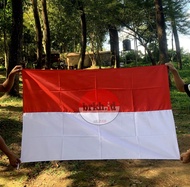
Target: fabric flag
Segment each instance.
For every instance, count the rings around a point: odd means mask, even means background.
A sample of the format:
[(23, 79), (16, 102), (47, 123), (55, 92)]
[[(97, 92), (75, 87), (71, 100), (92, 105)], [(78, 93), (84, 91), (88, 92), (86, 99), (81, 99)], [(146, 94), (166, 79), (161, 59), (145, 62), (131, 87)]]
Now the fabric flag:
[(167, 68), (164, 64), (157, 66), (153, 66), (129, 68), (110, 69), (88, 70), (23, 70), (23, 124), (21, 158), (21, 162), (30, 162), (60, 160), (89, 160), (112, 159), (179, 159), (179, 151), (173, 115), (171, 107)]

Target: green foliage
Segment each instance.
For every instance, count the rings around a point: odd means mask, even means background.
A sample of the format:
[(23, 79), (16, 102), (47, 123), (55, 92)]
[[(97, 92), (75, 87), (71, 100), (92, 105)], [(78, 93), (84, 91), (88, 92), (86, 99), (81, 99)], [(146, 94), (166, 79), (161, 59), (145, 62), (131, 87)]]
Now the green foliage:
[[(180, 113), (183, 113), (190, 112), (190, 98), (185, 94), (187, 93), (182, 93), (176, 90), (176, 89), (173, 78), (171, 75), (172, 84), (171, 91), (171, 96), (172, 108), (175, 110), (180, 111)], [(179, 73), (183, 79), (186, 83), (190, 83), (190, 68), (184, 67), (187, 65), (184, 65), (182, 70), (178, 70), (179, 72)]]
[(10, 40), (11, 26), (12, 22), (11, 20), (12, 14), (11, 1), (9, 0), (7, 0), (7, 2), (6, 6), (1, 9), (0, 10), (0, 57), (3, 57), (4, 53), (4, 33), (6, 33), (6, 36), (8, 41)]
[[(174, 117), (176, 124), (176, 130), (178, 134), (189, 134), (190, 132), (190, 124), (189, 120), (190, 110), (190, 98), (185, 94), (187, 93), (182, 93), (176, 90), (176, 89), (173, 82), (173, 85), (171, 89), (171, 100)], [(189, 74), (187, 78), (186, 76), (185, 78), (185, 74), (186, 74), (183, 69), (180, 73), (188, 83), (189, 81), (190, 83)], [(189, 70), (188, 73), (190, 72)]]
[(190, 53), (183, 53), (182, 56), (183, 67), (190, 68)]
[[(96, 0), (98, 1), (91, 0), (87, 1), (83, 0), (47, 0), (48, 16), (50, 24), (51, 40), (51, 44), (52, 50), (63, 52), (79, 52), (80, 50), (81, 35), (80, 18), (81, 12), (79, 9), (79, 3), (83, 4), (87, 22), (87, 48), (95, 52), (102, 49), (103, 42), (104, 42), (108, 32), (108, 27), (111, 25), (115, 25), (118, 31), (124, 28), (129, 30), (126, 35), (130, 37), (136, 37), (140, 44), (148, 48), (154, 56), (156, 63), (158, 60), (159, 55), (157, 41), (155, 15), (154, 3), (150, 0), (146, 1), (136, 0), (125, 0), (121, 1), (115, 0)], [(23, 7), (24, 13), (24, 48), (23, 55), (26, 61), (34, 62), (36, 57), (36, 43), (35, 24), (30, 0), (26, 0)], [(187, 33), (189, 25), (187, 7), (186, 0), (178, 1), (171, 0), (169, 1), (163, 1), (168, 28), (171, 20), (171, 15), (175, 15), (175, 19), (177, 23), (178, 28), (181, 33)], [(8, 37), (11, 30), (11, 0), (7, 0), (6, 10), (0, 10), (0, 36), (1, 34), (0, 43), (0, 56), (3, 56), (3, 29), (5, 29)], [(144, 59), (144, 63), (151, 61), (147, 54)], [(41, 8), (39, 5), (39, 13), (41, 17)], [(184, 64), (187, 60), (184, 57)], [(168, 10), (173, 10), (172, 14)]]
[(127, 28), (130, 32), (129, 31), (129, 35), (135, 37), (139, 41), (141, 45), (146, 46), (150, 44), (155, 42), (157, 40), (156, 31), (155, 13), (154, 8), (154, 4), (152, 1), (128, 0), (130, 1), (125, 1), (124, 7), (120, 17), (118, 17), (119, 21), (121, 22), (122, 26)]
[(21, 119), (22, 105), (22, 99), (20, 98), (10, 97), (2, 96), (0, 100), (1, 105), (0, 108), (0, 130), (0, 135), (2, 135), (8, 145), (12, 143), (13, 142), (19, 142), (21, 141), (21, 137), (22, 123), (20, 120)]
[(120, 60), (124, 62), (126, 63), (124, 64), (129, 64), (138, 60), (139, 58), (140, 60), (140, 54), (139, 56), (138, 51), (130, 50), (131, 51), (123, 52), (123, 53)]
[(53, 49), (63, 52), (75, 51), (75, 48), (80, 41), (81, 32), (80, 29), (80, 15), (78, 11), (72, 5), (71, 1), (65, 0), (60, 1), (58, 0), (49, 0), (48, 3), (48, 13), (50, 25), (51, 34), (52, 46)]
[(170, 27), (171, 22), (173, 22), (175, 21), (178, 31), (183, 34), (189, 34), (189, 29), (190, 25), (189, 14), (190, 16), (188, 9), (189, 11), (189, 0), (182, 0), (178, 1), (174, 0), (163, 0), (163, 2), (165, 6), (165, 11), (166, 19), (168, 27)]

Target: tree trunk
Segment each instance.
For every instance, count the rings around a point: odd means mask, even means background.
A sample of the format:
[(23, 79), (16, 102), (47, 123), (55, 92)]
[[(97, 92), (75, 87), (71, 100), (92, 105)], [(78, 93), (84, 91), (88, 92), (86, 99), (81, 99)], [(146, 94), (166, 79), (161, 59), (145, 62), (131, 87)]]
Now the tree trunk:
[[(10, 51), (10, 55), (8, 67), (7, 72), (7, 76), (16, 64), (21, 64), (22, 60), (22, 41), (23, 23), (23, 13), (22, 6), (23, 8), (22, 0), (12, 1), (12, 2), (12, 29), (11, 34)], [(17, 75), (15, 78), (14, 84), (12, 88), (9, 93), (9, 95), (14, 96), (20, 96), (19, 91), (19, 78)]]
[(42, 0), (42, 15), (43, 21), (44, 31), (44, 35), (45, 51), (46, 54), (45, 63), (48, 69), (50, 69), (51, 65), (51, 46), (50, 35), (49, 20), (48, 22), (47, 7), (46, 0)]
[[(6, 30), (5, 28), (7, 27), (3, 27), (3, 39), (4, 43), (3, 41), (4, 48), (4, 52), (5, 64), (5, 68), (8, 69), (9, 57), (9, 51), (8, 40)], [(3, 20), (5, 23), (6, 24), (5, 20), (8, 19), (6, 17), (6, 1), (4, 1), (5, 3), (3, 3)]]
[(110, 40), (111, 56), (111, 66), (114, 67), (116, 66), (118, 68), (120, 67), (119, 60), (119, 41), (118, 32), (115, 26), (110, 26), (109, 29)]
[(87, 36), (86, 20), (86, 16), (84, 10), (84, 8), (82, 2), (79, 1), (78, 4), (79, 2), (79, 9), (82, 13), (81, 14), (81, 23), (82, 35), (81, 46), (81, 50), (80, 59), (78, 65), (78, 69), (82, 69), (84, 68), (84, 64), (86, 49), (86, 45), (87, 39), (86, 34)]
[(174, 5), (172, 0), (170, 0), (168, 1), (169, 7), (169, 14), (171, 21), (172, 33), (173, 31), (172, 40), (172, 50), (173, 48), (173, 37), (174, 35), (176, 50), (176, 54), (178, 66), (179, 69), (182, 69), (182, 64), (181, 55), (180, 44), (178, 34), (176, 23)]
[(181, 57), (180, 44), (177, 30), (176, 25), (176, 23), (174, 19), (172, 22), (172, 28), (175, 41), (176, 51), (176, 55), (178, 64), (178, 68), (181, 69), (182, 69), (182, 62)]
[(5, 68), (8, 69), (9, 57), (9, 49), (7, 35), (5, 29), (3, 32), (4, 39), (3, 37), (4, 41), (4, 44), (3, 42), (4, 46), (4, 50), (5, 64)]
[(37, 68), (41, 69), (43, 65), (42, 64), (42, 34), (40, 21), (38, 11), (37, 0), (31, 0), (33, 8), (33, 12), (35, 21), (36, 37), (37, 43)]
[(159, 62), (160, 64), (164, 64), (164, 63), (168, 62), (168, 56), (167, 41), (165, 27), (165, 20), (163, 10), (162, 4), (162, 0), (154, 0), (156, 13), (157, 32), (159, 45)]

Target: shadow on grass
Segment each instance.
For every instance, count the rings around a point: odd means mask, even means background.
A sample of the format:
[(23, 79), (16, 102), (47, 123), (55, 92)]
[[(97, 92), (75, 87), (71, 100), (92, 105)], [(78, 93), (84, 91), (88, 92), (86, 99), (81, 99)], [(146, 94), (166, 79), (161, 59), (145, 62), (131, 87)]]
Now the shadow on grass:
[(0, 109), (14, 112), (22, 112), (23, 108), (21, 105), (21, 107), (15, 106), (17, 107), (9, 105), (7, 106), (1, 106), (0, 104)]
[(18, 144), (20, 145), (21, 139), (22, 123), (22, 122), (12, 119), (2, 118), (1, 116), (0, 123), (0, 134), (4, 139), (6, 142), (6, 143), (8, 146), (13, 143)]
[(116, 186), (120, 187), (131, 186), (152, 186), (156, 183), (154, 182), (155, 178), (147, 178), (144, 176), (139, 176), (134, 173), (134, 170), (138, 171), (140, 167), (143, 170), (148, 170), (153, 167), (151, 166), (159, 167), (159, 166), (162, 162), (163, 161), (141, 160), (104, 160), (94, 161), (91, 160), (87, 161), (69, 161), (65, 163), (65, 168), (69, 171), (70, 175), (67, 178), (72, 180), (72, 185), (71, 183), (70, 187), (83, 186), (87, 187), (96, 186)]
[[(96, 161), (91, 160), (87, 161), (59, 161), (58, 163), (59, 167), (53, 167), (53, 166), (52, 162), (48, 162), (28, 163), (23, 166), (27, 168), (30, 167), (31, 171), (28, 174), (28, 180), (26, 181), (34, 180), (44, 171), (51, 168), (51, 173), (55, 175), (55, 176), (60, 175), (61, 171), (63, 172), (63, 171), (69, 174), (65, 179), (67, 180), (71, 180), (72, 181), (69, 187), (83, 187), (104, 186), (126, 186), (127, 183), (132, 184), (131, 180), (130, 179), (131, 174), (130, 172), (126, 172), (126, 169), (124, 165), (120, 162), (116, 160), (102, 160)], [(64, 181), (63, 177), (61, 177), (63, 181), (63, 187), (64, 185)]]
[(78, 186), (114, 186), (116, 185), (125, 186), (127, 182), (128, 179), (129, 181), (129, 176), (125, 175), (123, 175), (125, 171), (125, 169), (124, 165), (120, 162), (116, 160), (101, 160), (99, 161), (69, 161), (66, 168), (71, 172), (70, 176), (68, 178), (72, 180), (73, 181), (71, 186), (73, 187)]

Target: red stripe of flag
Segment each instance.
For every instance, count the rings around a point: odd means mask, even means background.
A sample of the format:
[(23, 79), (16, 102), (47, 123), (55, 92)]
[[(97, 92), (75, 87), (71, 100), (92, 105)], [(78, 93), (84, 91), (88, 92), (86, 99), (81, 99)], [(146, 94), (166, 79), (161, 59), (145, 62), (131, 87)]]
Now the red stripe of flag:
[(91, 70), (26, 70), (28, 69), (23, 70), (23, 99), (24, 103), (23, 110), (25, 112), (79, 112), (80, 108), (84, 112), (94, 112), (98, 111), (103, 112), (108, 111), (115, 112), (116, 108), (121, 112), (147, 111), (171, 109), (167, 68), (164, 64), (159, 66), (138, 67), (132, 68), (111, 69)]

